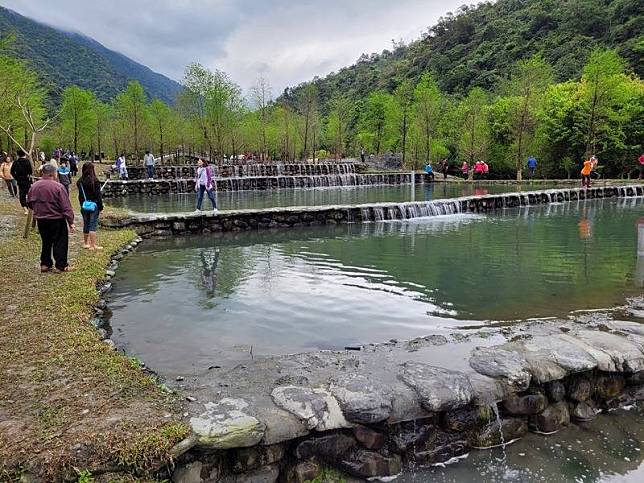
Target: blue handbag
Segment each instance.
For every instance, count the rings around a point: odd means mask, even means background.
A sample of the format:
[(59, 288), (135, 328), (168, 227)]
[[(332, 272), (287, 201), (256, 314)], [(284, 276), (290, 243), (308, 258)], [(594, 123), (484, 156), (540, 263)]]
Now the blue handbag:
[(88, 201), (86, 197), (82, 183), (79, 183), (83, 196), (84, 200), (81, 206), (81, 209), (88, 212), (95, 212), (97, 209), (97, 203), (92, 201)]

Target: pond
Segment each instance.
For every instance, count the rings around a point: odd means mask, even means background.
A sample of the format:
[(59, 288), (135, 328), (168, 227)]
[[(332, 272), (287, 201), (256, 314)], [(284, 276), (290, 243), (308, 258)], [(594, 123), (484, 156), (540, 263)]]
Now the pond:
[[(298, 189), (251, 191), (224, 191), (216, 193), (219, 210), (256, 209), (273, 207), (327, 205), (342, 204), (362, 204), (384, 202), (425, 201), (465, 196), (494, 194), (554, 188), (555, 185), (534, 184), (510, 185), (451, 183), (437, 183), (433, 184), (417, 184), (412, 192), (411, 184), (403, 185), (363, 186), (310, 189)], [(121, 198), (105, 199), (106, 204), (136, 212), (186, 212), (195, 210), (195, 194), (189, 193), (148, 196), (132, 195)], [(204, 209), (211, 209), (209, 201), (205, 198)]]
[(592, 422), (573, 425), (552, 437), (530, 433), (515, 443), (506, 447), (505, 455), (500, 447), (493, 450), (478, 451), (474, 450), (465, 458), (452, 465), (409, 469), (396, 479), (396, 483), (424, 483), (429, 481), (439, 483), (456, 483), (519, 482), (523, 483), (550, 482), (575, 482), (634, 483), (644, 481), (644, 452), (642, 446), (644, 439), (644, 410), (640, 408), (622, 409), (600, 416)]
[(572, 202), (508, 210), (487, 216), (465, 214), (403, 221), (202, 236), (147, 241), (124, 260), (116, 276), (110, 302), (115, 343), (159, 371), (172, 370), (180, 363), (206, 367), (213, 357), (232, 359), (251, 350), (255, 355), (282, 354), (318, 349), (337, 349), (352, 344), (410, 338), (438, 332), (535, 317), (563, 316), (574, 310), (603, 308), (623, 303), (626, 295), (642, 292), (644, 281), (644, 257), (637, 258), (637, 219), (643, 215), (644, 198)]

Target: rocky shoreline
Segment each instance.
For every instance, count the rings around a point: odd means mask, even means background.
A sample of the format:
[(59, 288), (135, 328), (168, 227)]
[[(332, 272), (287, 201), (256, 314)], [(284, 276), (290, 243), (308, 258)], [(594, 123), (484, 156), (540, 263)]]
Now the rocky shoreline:
[[(606, 411), (644, 401), (644, 297), (633, 299), (621, 310), (576, 314), (565, 319), (531, 321), (508, 327), (493, 327), (448, 335), (434, 334), (407, 341), (392, 340), (387, 343), (350, 347), (343, 351), (324, 351), (248, 360), (230, 367), (214, 364), (191, 375), (160, 374), (169, 388), (185, 398), (192, 434), (173, 449), (176, 465), (158, 475), (176, 482), (301, 482), (313, 480), (329, 466), (358, 481), (391, 478), (411, 464), (428, 465), (452, 461), (473, 449), (504, 445), (531, 432), (550, 434), (594, 418)], [(633, 187), (563, 190), (461, 199), (454, 201), (469, 209), (484, 211), (506, 206), (521, 206), (523, 201), (540, 203), (592, 198), (641, 195), (642, 186)], [(99, 290), (106, 295), (120, 260), (138, 246), (141, 237), (114, 255)], [(106, 343), (112, 345), (107, 302), (100, 300), (95, 323)], [(159, 236), (159, 217), (153, 217), (148, 229), (138, 230), (142, 236)], [(336, 207), (316, 207), (311, 211), (340, 210)], [(200, 215), (197, 219), (218, 219), (218, 215)], [(175, 223), (164, 216), (163, 223)]]
[[(565, 319), (532, 321), (509, 327), (487, 328), (472, 332), (425, 336), (417, 339), (351, 347), (343, 351), (322, 351), (252, 360), (230, 367), (212, 366), (195, 375), (160, 375), (170, 389), (185, 397), (192, 435), (173, 449), (177, 466), (158, 475), (176, 482), (301, 482), (313, 480), (329, 466), (358, 481), (396, 476), (407, 464), (429, 465), (451, 461), (473, 449), (500, 446), (532, 432), (550, 434), (576, 423), (591, 420), (606, 411), (644, 400), (644, 326), (637, 322), (644, 314), (644, 298), (637, 298), (615, 311), (578, 314)], [(141, 242), (139, 238), (114, 255), (100, 293), (107, 294), (119, 262)], [(111, 345), (107, 302), (100, 300), (95, 323), (105, 342)]]

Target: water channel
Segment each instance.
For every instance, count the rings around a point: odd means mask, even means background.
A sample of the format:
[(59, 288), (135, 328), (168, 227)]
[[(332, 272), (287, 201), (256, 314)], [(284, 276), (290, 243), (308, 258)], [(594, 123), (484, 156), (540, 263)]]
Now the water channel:
[[(314, 189), (294, 189), (251, 191), (222, 191), (216, 194), (219, 210), (256, 209), (275, 207), (350, 204), (362, 204), (384, 202), (424, 201), (465, 196), (493, 194), (554, 188), (557, 185), (531, 184), (516, 185), (448, 183), (436, 183), (432, 184), (418, 184), (412, 189), (410, 184), (394, 185), (339, 187)], [(109, 199), (104, 201), (112, 206), (123, 208), (136, 212), (186, 212), (195, 210), (195, 194), (190, 193), (147, 196), (143, 195)], [(206, 198), (203, 208), (208, 210), (211, 206)]]

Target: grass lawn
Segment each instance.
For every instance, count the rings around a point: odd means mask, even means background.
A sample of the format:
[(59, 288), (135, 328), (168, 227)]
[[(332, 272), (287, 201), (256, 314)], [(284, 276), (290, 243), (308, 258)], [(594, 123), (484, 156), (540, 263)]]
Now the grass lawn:
[[(96, 285), (103, 275), (112, 253), (135, 237), (135, 233), (128, 230), (108, 231), (99, 229), (99, 243), (106, 249), (100, 253), (82, 250), (82, 232), (70, 236), (70, 262), (76, 270), (65, 274), (39, 274), (40, 238), (34, 230), (26, 240), (21, 237), (25, 219), (16, 200), (9, 197), (6, 189), (0, 189), (0, 481), (16, 481), (27, 472), (50, 482), (92, 475), (97, 481), (116, 475), (132, 480), (137, 475), (145, 477), (161, 465), (169, 463), (169, 449), (187, 435), (188, 428), (180, 419), (180, 406), (175, 398), (161, 390), (154, 379), (144, 373), (137, 365), (102, 342), (90, 322), (98, 296)], [(78, 210), (77, 194), (71, 193), (72, 205)], [(83, 225), (78, 217), (77, 226)]]

